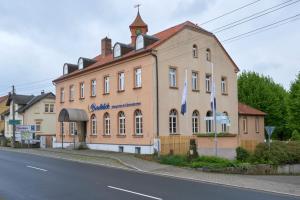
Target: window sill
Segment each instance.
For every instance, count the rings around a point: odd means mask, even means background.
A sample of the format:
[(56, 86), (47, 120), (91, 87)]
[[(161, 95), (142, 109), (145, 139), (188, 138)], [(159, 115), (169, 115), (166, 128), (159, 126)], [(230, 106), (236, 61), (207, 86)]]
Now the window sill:
[(89, 97), (93, 98), (96, 98), (96, 95), (92, 96)]
[(210, 91), (206, 91), (207, 94), (210, 94), (212, 92)]
[(178, 87), (169, 86), (170, 89), (178, 89)]
[(175, 136), (180, 135), (182, 134), (176, 133), (169, 133), (170, 136)]
[(119, 90), (116, 92), (120, 93), (125, 92), (125, 90)]
[(191, 91), (193, 92), (200, 92), (200, 90), (196, 89), (194, 90)]
[(143, 138), (144, 136), (142, 134), (140, 135), (135, 134), (131, 136), (134, 138)]
[(84, 98), (79, 98), (79, 100), (84, 100), (86, 98), (82, 97)]
[(95, 134), (91, 134), (88, 136), (93, 137), (97, 137), (99, 135)]
[(248, 132), (243, 132), (244, 134), (248, 134)]
[(69, 100), (69, 102), (74, 102), (74, 99), (70, 99), (72, 100)]
[(63, 102), (65, 101), (60, 101), (61, 104), (65, 103)]
[(102, 136), (105, 138), (110, 138), (111, 136), (112, 135), (107, 135), (103, 134)]
[(103, 95), (109, 95), (111, 93), (103, 93)]
[(228, 93), (222, 93), (222, 95), (227, 96), (228, 96)]
[(125, 133), (124, 135), (120, 134), (115, 135), (118, 137), (116, 138), (126, 138), (126, 137)]
[(133, 87), (134, 90), (137, 90), (142, 88), (142, 86), (138, 87)]

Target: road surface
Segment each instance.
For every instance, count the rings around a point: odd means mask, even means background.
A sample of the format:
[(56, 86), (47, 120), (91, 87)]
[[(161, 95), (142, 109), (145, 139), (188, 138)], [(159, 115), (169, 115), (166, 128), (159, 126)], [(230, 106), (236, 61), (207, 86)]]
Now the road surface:
[(187, 200), (191, 199), (200, 200), (273, 200), (282, 200), (299, 199), (299, 198), (271, 193), (225, 186), (198, 182), (147, 174), (139, 172), (80, 163), (64, 160), (6, 151), (0, 151), (0, 200), (57, 200), (55, 199), (64, 200), (116, 200), (120, 199), (125, 200)]

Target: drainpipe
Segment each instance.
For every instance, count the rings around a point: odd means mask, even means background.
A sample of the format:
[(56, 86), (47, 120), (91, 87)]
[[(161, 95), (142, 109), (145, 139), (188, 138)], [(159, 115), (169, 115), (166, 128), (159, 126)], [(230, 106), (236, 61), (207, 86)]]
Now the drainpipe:
[(155, 76), (156, 82), (156, 125), (157, 137), (159, 137), (159, 93), (158, 80), (159, 82), (158, 77), (158, 58), (156, 54), (156, 51), (154, 51), (150, 54), (155, 58), (155, 68), (156, 72)]

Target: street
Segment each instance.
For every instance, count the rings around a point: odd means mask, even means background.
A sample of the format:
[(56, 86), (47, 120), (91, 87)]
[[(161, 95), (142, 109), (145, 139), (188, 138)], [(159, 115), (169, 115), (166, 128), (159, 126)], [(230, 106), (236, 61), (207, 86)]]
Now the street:
[(233, 200), (237, 199), (250, 200), (267, 200), (281, 200), (298, 199), (294, 197), (258, 191), (205, 183), (190, 181), (126, 170), (92, 165), (57, 159), (13, 152), (0, 151), (0, 200), (19, 200), (64, 199), (72, 200), (81, 199), (101, 199), (105, 200), (114, 199), (120, 199), (124, 200), (129, 199), (149, 199), (166, 200), (185, 199), (201, 199), (208, 200), (212, 199)]

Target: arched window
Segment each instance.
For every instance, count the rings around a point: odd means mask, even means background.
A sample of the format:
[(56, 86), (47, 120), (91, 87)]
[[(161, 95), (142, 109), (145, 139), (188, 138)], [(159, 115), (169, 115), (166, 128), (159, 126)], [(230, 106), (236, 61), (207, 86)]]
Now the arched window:
[(172, 109), (169, 114), (169, 133), (172, 134), (173, 134), (177, 133), (177, 111), (174, 109)]
[(228, 128), (227, 124), (228, 120), (228, 114), (226, 111), (224, 113), (223, 111), (223, 115), (224, 119), (223, 117), (221, 125), (222, 129), (223, 134), (224, 133), (228, 132)]
[(95, 115), (93, 114), (91, 117), (91, 133), (92, 135), (96, 135), (97, 133), (97, 119)]
[(121, 48), (120, 44), (116, 44), (113, 51), (114, 55), (114, 58), (122, 56), (121, 55)]
[(118, 115), (119, 125), (119, 134), (121, 135), (125, 135), (125, 129), (126, 131), (125, 126), (125, 115), (123, 111), (120, 111)]
[(211, 133), (213, 130), (213, 118), (212, 120), (213, 115), (211, 111), (208, 111), (206, 115), (207, 119), (206, 120), (206, 131), (207, 133)]
[(143, 118), (141, 110), (137, 110), (134, 112), (135, 124), (135, 134), (138, 135), (142, 135), (143, 133)]
[(104, 134), (106, 135), (110, 135), (110, 117), (108, 113), (105, 113), (104, 116)]
[(142, 36), (141, 34), (137, 36), (136, 41), (136, 50), (138, 50), (144, 48), (144, 39), (143, 34)]
[(84, 62), (82, 58), (81, 57), (78, 61), (78, 67), (80, 70), (84, 68)]
[(208, 49), (206, 49), (206, 60), (210, 62), (211, 62), (211, 51), (208, 47)]
[(193, 47), (193, 58), (197, 58), (198, 56), (198, 48), (196, 44), (194, 44)]
[(68, 73), (68, 64), (64, 64), (63, 69), (63, 75), (69, 74)]
[(196, 109), (194, 112), (193, 110), (192, 117), (192, 131), (195, 135), (195, 133), (199, 133), (199, 113)]

